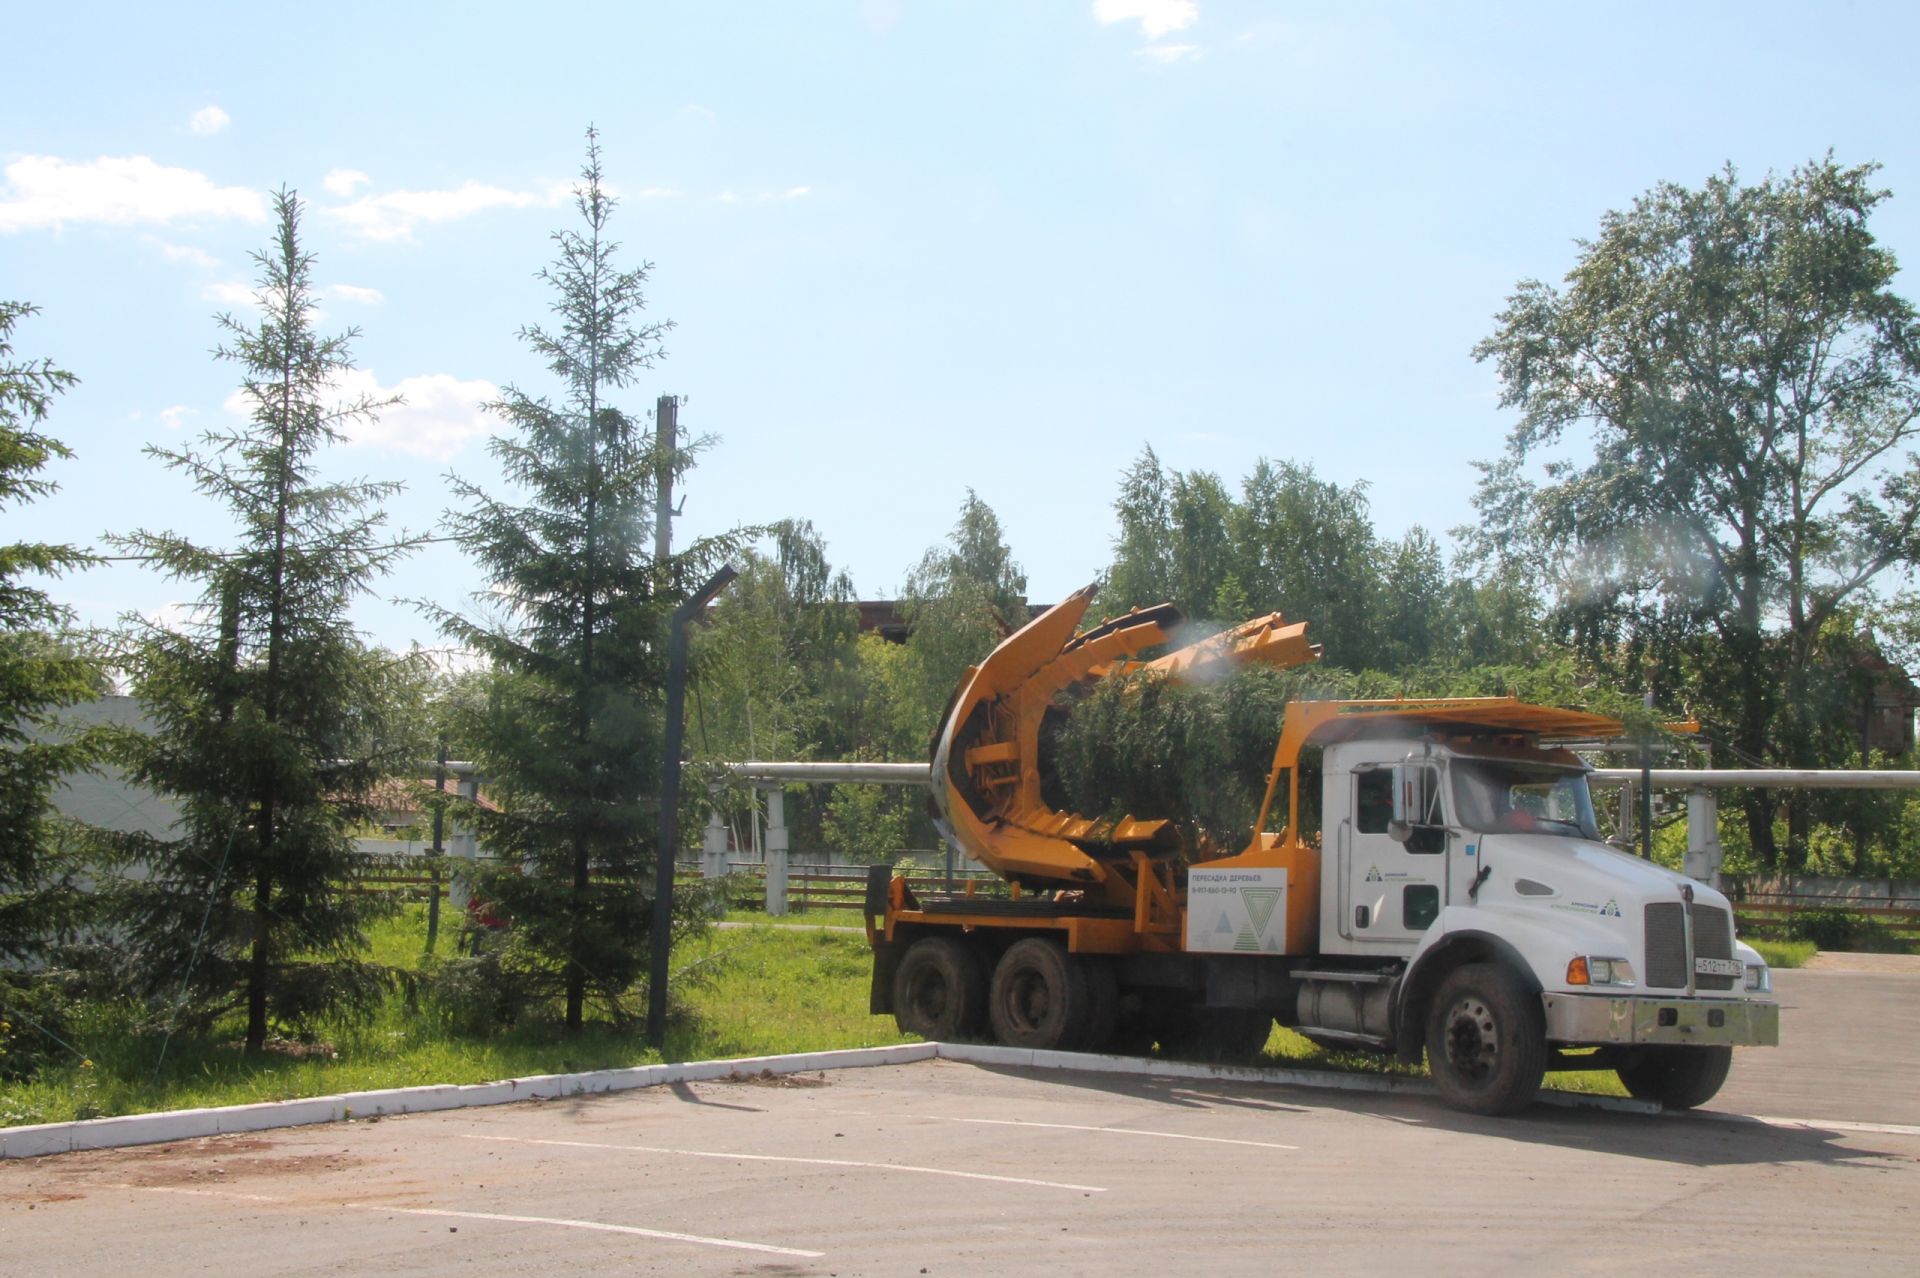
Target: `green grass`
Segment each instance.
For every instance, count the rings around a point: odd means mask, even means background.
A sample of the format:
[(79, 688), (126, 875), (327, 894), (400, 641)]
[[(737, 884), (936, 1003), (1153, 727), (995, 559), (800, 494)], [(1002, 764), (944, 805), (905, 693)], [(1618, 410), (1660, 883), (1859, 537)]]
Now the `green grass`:
[[(82, 1054), (28, 1082), (0, 1084), (0, 1126), (172, 1109), (239, 1104), (387, 1087), (488, 1081), (502, 1078), (724, 1056), (819, 1050), (903, 1042), (890, 1020), (866, 1013), (869, 954), (862, 936), (770, 927), (715, 930), (675, 952), (676, 996), (664, 1055), (646, 1047), (640, 1028), (597, 1027), (563, 1042), (550, 1026), (534, 1026), (484, 1037), (458, 1035), (425, 1005), (411, 1007), (396, 994), (368, 1024), (329, 1024), (312, 1044), (278, 1044), (261, 1059), (249, 1059), (240, 1049), (241, 1026), (232, 1022), (205, 1036), (138, 1031), (137, 1009), (128, 1005), (88, 1006), (79, 1016), (70, 1040)], [(425, 935), (424, 907), (412, 907), (373, 930), (370, 958), (419, 970)], [(456, 931), (442, 933), (442, 955), (450, 952)]]
[(818, 909), (802, 912), (795, 912), (782, 916), (773, 916), (756, 909), (730, 908), (723, 917), (725, 922), (780, 927), (839, 927), (864, 929), (863, 915), (857, 910), (835, 909)]
[[(640, 1029), (599, 1026), (566, 1041), (545, 1024), (482, 1037), (458, 1034), (426, 1004), (411, 1006), (396, 994), (369, 1023), (327, 1025), (314, 1044), (279, 1044), (262, 1058), (250, 1059), (240, 1050), (237, 1022), (203, 1036), (137, 1031), (136, 1009), (123, 1005), (89, 1007), (78, 1018), (72, 1040), (83, 1056), (48, 1069), (32, 1082), (0, 1085), (0, 1126), (171, 1109), (239, 1104), (368, 1089), (439, 1083), (461, 1083), (680, 1060), (840, 1049), (907, 1042), (890, 1019), (867, 1013), (870, 954), (863, 936), (821, 930), (806, 918), (775, 922), (761, 916), (745, 927), (717, 929), (684, 944), (675, 953), (675, 1004), (664, 1055), (645, 1047)], [(1422, 1076), (1425, 1071), (1366, 1053), (1323, 1049), (1289, 1030), (1276, 1029), (1259, 1064), (1282, 1068)], [(370, 958), (420, 970), (425, 932), (423, 907), (411, 907), (373, 931)], [(1625, 1094), (1610, 1071), (1548, 1075), (1548, 1087), (1612, 1095)], [(450, 952), (456, 933), (450, 926), (442, 933), (442, 955)]]
[(1743, 941), (1754, 948), (1771, 967), (1785, 969), (1802, 967), (1816, 952), (1816, 945), (1810, 941), (1774, 940), (1752, 937), (1741, 937)]

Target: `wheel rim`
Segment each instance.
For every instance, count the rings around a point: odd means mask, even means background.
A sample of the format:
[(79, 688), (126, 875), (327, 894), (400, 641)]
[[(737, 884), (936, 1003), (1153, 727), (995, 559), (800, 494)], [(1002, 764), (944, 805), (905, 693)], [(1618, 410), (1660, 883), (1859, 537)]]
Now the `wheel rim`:
[(1448, 1062), (1458, 1076), (1468, 1082), (1479, 1084), (1492, 1077), (1498, 1066), (1498, 1025), (1486, 1002), (1476, 997), (1465, 997), (1456, 1002), (1449, 1011), (1445, 1027), (1445, 1045)]
[(941, 1020), (947, 1010), (950, 992), (947, 983), (937, 971), (924, 970), (914, 974), (909, 983), (908, 998), (910, 1012), (923, 1024), (932, 1024)]
[(1003, 1009), (1009, 1021), (1022, 1032), (1035, 1032), (1043, 1024), (1051, 1008), (1051, 991), (1046, 980), (1037, 971), (1023, 970), (1013, 975), (1006, 985)]

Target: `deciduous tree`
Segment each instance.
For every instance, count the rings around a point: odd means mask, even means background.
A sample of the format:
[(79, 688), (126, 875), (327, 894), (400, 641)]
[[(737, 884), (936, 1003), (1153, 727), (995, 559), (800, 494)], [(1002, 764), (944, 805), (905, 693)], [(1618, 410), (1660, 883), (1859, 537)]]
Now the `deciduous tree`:
[[(1695, 189), (1665, 182), (1602, 221), (1598, 237), (1585, 242), (1562, 287), (1524, 280), (1475, 354), (1498, 368), (1505, 406), (1520, 410), (1504, 460), (1490, 469), (1482, 495), (1491, 540), (1530, 552), (1563, 603), (1563, 617), (1591, 655), (1629, 658), (1654, 685), (1683, 676), (1696, 680), (1710, 727), (1755, 761), (1808, 765), (1816, 758), (1822, 629), (1848, 610), (1871, 612), (1891, 574), (1920, 557), (1920, 468), (1912, 448), (1920, 406), (1920, 331), (1912, 306), (1892, 290), (1898, 263), (1867, 226), (1888, 193), (1873, 186), (1874, 165), (1842, 166), (1829, 158), (1747, 184), (1729, 167)], [(1763, 864), (1775, 863), (1770, 797), (1759, 792), (1748, 803), (1749, 835)], [(1806, 808), (1795, 803), (1788, 867), (1805, 857)], [(1543, 453), (1552, 459), (1538, 485), (1520, 468)]]

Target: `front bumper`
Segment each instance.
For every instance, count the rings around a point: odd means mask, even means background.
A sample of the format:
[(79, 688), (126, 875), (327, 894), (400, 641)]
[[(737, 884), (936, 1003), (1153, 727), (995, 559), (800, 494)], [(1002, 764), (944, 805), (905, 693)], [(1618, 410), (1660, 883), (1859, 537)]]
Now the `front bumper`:
[(1779, 1045), (1779, 1004), (1765, 1001), (1543, 994), (1547, 1040), (1564, 1045), (1653, 1044), (1731, 1046)]

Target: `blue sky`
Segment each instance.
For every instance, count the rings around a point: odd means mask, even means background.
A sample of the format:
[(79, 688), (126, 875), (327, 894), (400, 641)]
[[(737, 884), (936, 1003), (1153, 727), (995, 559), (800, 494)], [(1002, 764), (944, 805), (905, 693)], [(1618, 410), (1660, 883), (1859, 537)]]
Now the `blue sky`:
[[(44, 308), (15, 334), (20, 354), (47, 355), (83, 378), (47, 423), (79, 456), (55, 469), (61, 494), (8, 515), (7, 535), (81, 542), (144, 525), (221, 538), (224, 521), (140, 449), (228, 423), (237, 369), (210, 359), (216, 311), (244, 306), (250, 251), (267, 245), (266, 193), (285, 182), (305, 198), (328, 329), (357, 325), (364, 384), (406, 392), (411, 404), (330, 458), (337, 473), (406, 481), (395, 521), (424, 531), (439, 518), (446, 471), (491, 483), (479, 403), (499, 384), (554, 390), (515, 336), (550, 300), (533, 275), (546, 262), (589, 121), (600, 128), (628, 261), (652, 260), (651, 314), (675, 322), (666, 360), (630, 392), (630, 409), (680, 393), (683, 426), (720, 438), (692, 476), (679, 536), (789, 516), (812, 519), (866, 597), (890, 595), (973, 487), (999, 514), (1037, 600), (1091, 581), (1108, 560), (1117, 476), (1148, 442), (1168, 464), (1239, 479), (1260, 455), (1306, 461), (1341, 484), (1365, 479), (1382, 532), (1468, 521), (1475, 459), (1496, 455), (1509, 423), (1491, 370), (1468, 355), (1520, 278), (1559, 278), (1601, 216), (1664, 178), (1695, 184), (1729, 160), (1751, 178), (1825, 154), (1885, 165), (1876, 233), (1910, 265), (1920, 257), (1920, 162), (1911, 58), (1920, 26), (1908, 4), (1307, 5), (1191, 0), (796, 2), (577, 5), (543, 20), (521, 5), (14, 5), (0, 95), (0, 295)], [(439, 642), (404, 599), (456, 604), (483, 583), (450, 547), (409, 562), (357, 616), (381, 643)], [(69, 576), (54, 588), (90, 622), (177, 605), (183, 589), (130, 564)]]

